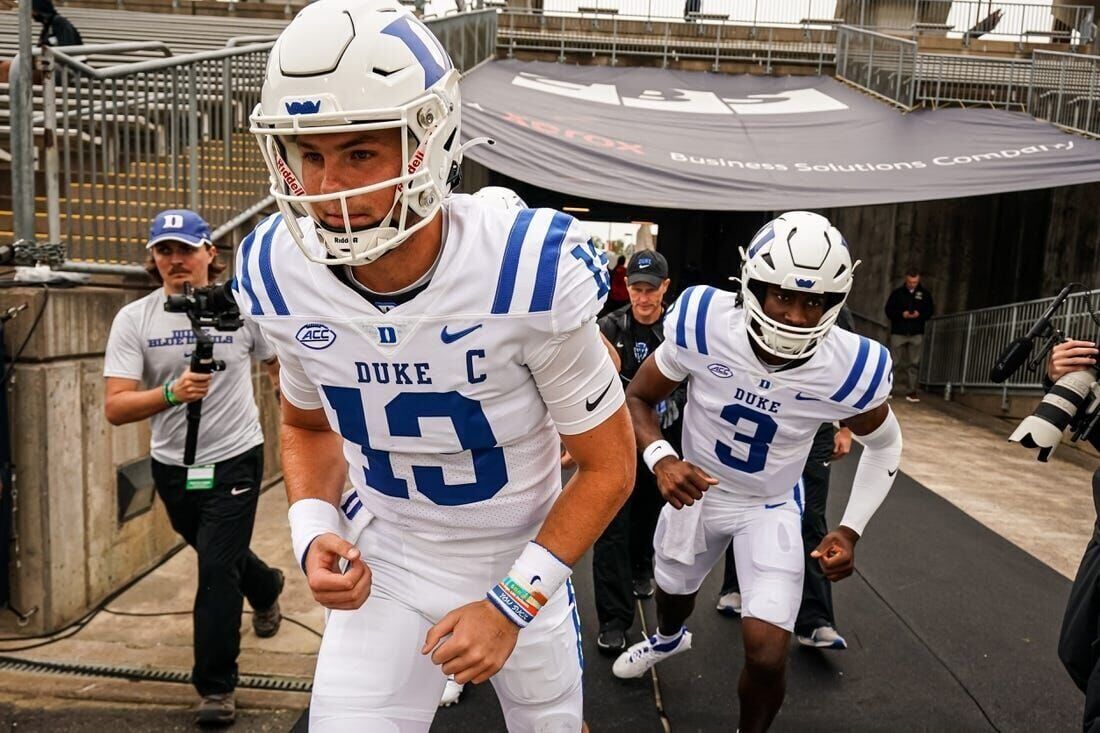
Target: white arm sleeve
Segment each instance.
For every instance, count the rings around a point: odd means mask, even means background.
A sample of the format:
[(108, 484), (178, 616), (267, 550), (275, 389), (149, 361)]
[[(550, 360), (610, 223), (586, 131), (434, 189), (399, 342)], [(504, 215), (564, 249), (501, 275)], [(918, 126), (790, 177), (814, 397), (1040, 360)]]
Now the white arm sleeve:
[(545, 350), (541, 350), (527, 363), (539, 391), (559, 432), (566, 435), (579, 434), (598, 426), (613, 414), (625, 401), (623, 387), (593, 319), (563, 337), (549, 342)]
[(849, 500), (840, 524), (851, 529), (862, 536), (867, 523), (885, 499), (893, 484), (899, 465), (903, 443), (899, 424), (891, 410), (882, 424), (868, 435), (853, 437), (865, 446), (857, 467)]

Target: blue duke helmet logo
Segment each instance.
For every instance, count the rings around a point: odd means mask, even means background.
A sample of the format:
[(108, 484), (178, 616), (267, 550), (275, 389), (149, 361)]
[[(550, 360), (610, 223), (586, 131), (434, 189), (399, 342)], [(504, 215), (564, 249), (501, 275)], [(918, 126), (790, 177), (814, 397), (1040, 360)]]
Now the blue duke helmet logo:
[(284, 103), (288, 114), (293, 115), (297, 115), (316, 114), (320, 112), (321, 100), (297, 100)]
[(336, 338), (336, 333), (326, 325), (318, 323), (308, 323), (301, 327), (296, 335), (296, 339), (305, 347), (314, 350), (322, 350), (327, 348), (335, 342)]

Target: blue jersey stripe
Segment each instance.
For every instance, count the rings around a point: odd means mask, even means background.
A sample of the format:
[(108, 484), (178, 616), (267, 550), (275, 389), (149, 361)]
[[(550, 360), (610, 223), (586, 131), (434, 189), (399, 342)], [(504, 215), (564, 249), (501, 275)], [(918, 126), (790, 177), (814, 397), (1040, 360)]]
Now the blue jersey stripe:
[(679, 312), (677, 321), (676, 332), (676, 342), (679, 347), (687, 348), (686, 337), (686, 316), (690, 299), (696, 286), (691, 286), (683, 293), (678, 300), (679, 304), (678, 308)]
[(559, 212), (555, 212), (542, 246), (530, 308), (530, 313), (550, 311), (557, 282), (557, 274), (561, 248), (573, 219), (569, 215)]
[(834, 401), (841, 402), (849, 395), (856, 386), (863, 372), (867, 359), (870, 345), (870, 341), (864, 337), (860, 337), (860, 343), (857, 356), (854, 364), (847, 378), (835, 394), (830, 398)]
[(803, 481), (801, 477), (795, 485), (793, 490), (794, 500), (798, 508), (800, 516), (803, 516), (804, 510), (802, 501), (803, 487)]
[(706, 336), (706, 320), (710, 302), (714, 295), (715, 291), (712, 287), (706, 287), (703, 291), (697, 310), (695, 328), (695, 336), (698, 352), (703, 355), (708, 355)]
[(498, 280), (497, 288), (491, 311), (494, 314), (504, 314), (509, 312), (516, 281), (522, 248), (528, 229), (535, 213), (534, 209), (525, 209), (518, 214), (510, 231)]
[(259, 258), (260, 273), (268, 296), (276, 313), (280, 315), (289, 315), (289, 311), (274, 276), (271, 263), (271, 250), (272, 242), (275, 232), (282, 220), (282, 215), (278, 214), (275, 218), (262, 240)]
[(887, 359), (887, 351), (882, 345), (876, 343), (879, 352), (877, 364), (870, 383), (867, 389), (859, 400), (855, 403), (854, 407), (858, 409), (862, 409), (874, 398), (885, 371)]
[(566, 586), (568, 600), (572, 608), (571, 614), (576, 636), (576, 646), (579, 664), (582, 671), (583, 672), (585, 666), (582, 643), (581, 632), (581, 624), (577, 606), (575, 594), (571, 580), (566, 579)]
[(250, 310), (251, 315), (263, 315), (263, 311), (252, 285), (251, 272), (250, 274), (251, 252), (255, 237), (255, 229), (243, 240), (238, 254), (241, 260), (241, 283), (251, 303)]

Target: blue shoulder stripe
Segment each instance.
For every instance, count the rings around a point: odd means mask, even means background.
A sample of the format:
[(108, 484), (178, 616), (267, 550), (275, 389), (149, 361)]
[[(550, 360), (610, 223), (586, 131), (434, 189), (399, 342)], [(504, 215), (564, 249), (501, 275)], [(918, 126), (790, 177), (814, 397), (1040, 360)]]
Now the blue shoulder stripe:
[(837, 391), (830, 399), (837, 402), (842, 402), (852, 391), (856, 386), (863, 372), (867, 359), (870, 346), (870, 341), (866, 338), (861, 336), (857, 356), (852, 368), (845, 381)]
[(695, 328), (695, 336), (698, 352), (703, 355), (708, 355), (706, 336), (706, 322), (709, 306), (716, 290), (711, 287), (705, 287), (701, 296), (697, 310)]
[(686, 316), (690, 299), (696, 286), (692, 286), (685, 290), (678, 300), (678, 316), (676, 330), (676, 345), (682, 348), (687, 348), (686, 337)]
[(517, 216), (510, 231), (498, 280), (496, 292), (491, 311), (494, 314), (507, 314), (510, 308), (520, 261), (522, 246), (535, 211), (531, 209), (524, 209)]
[(863, 395), (855, 404), (854, 407), (860, 409), (864, 407), (875, 397), (880, 383), (884, 374), (887, 360), (887, 351), (885, 347), (877, 343), (875, 345), (879, 350), (877, 364), (870, 383)]
[(239, 254), (241, 261), (241, 283), (250, 301), (251, 306), (250, 311), (251, 315), (263, 315), (263, 311), (252, 285), (250, 269), (251, 255), (252, 247), (254, 243), (256, 231), (252, 230), (241, 243)]
[(282, 221), (282, 215), (278, 214), (274, 219), (262, 240), (259, 259), (260, 273), (269, 298), (277, 315), (289, 315), (289, 311), (274, 276), (271, 263), (271, 247), (275, 232)]
[(561, 248), (573, 219), (570, 215), (559, 212), (555, 212), (542, 246), (529, 312), (550, 311), (557, 282), (557, 274)]

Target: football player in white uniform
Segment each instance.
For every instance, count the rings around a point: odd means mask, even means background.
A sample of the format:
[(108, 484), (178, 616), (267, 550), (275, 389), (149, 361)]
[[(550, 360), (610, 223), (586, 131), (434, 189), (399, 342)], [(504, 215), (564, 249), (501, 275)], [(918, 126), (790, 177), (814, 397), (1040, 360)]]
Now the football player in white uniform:
[[(580, 629), (569, 574), (627, 497), (633, 481), (633, 436), (621, 388), (594, 321), (609, 286), (604, 263), (572, 217), (550, 210), (508, 210), (450, 193), (460, 163), (458, 74), (435, 36), (396, 0), (321, 0), (302, 9), (271, 50), (261, 101), (251, 120), (268, 166), (278, 210), (240, 244), (235, 292), (242, 312), (257, 321), (284, 359), (282, 454), (293, 545), (315, 598), (330, 611), (316, 667), (310, 718), (310, 731), (427, 732), (449, 674), (460, 684), (492, 679), (510, 731), (582, 731)], [(579, 472), (562, 489), (558, 462), (559, 434), (579, 463)], [(354, 490), (340, 495), (349, 473)]]
[[(816, 431), (823, 421), (841, 420), (864, 445), (847, 509), (838, 528), (828, 533), (814, 551), (830, 581), (840, 580), (853, 572), (855, 545), (870, 518), (887, 495), (899, 465), (902, 443), (899, 426), (886, 402), (890, 389), (890, 358), (885, 346), (832, 326), (851, 288), (854, 266), (842, 235), (823, 217), (807, 212), (789, 212), (766, 224), (753, 239), (743, 257), (741, 307), (737, 295), (707, 287), (690, 287), (678, 298), (665, 321), (666, 340), (642, 366), (627, 392), (639, 447), (667, 502), (655, 533), (658, 628), (655, 635), (627, 649), (612, 667), (618, 677), (639, 677), (660, 660), (691, 648), (691, 634), (682, 626), (693, 609), (695, 593), (732, 538), (742, 593), (743, 636), (746, 658), (739, 685), (741, 732), (765, 731), (778, 711), (785, 693), (785, 657), (800, 602), (804, 568), (800, 526), (801, 498), (799, 479)], [(654, 407), (690, 376), (684, 423), (682, 460), (661, 436)]]

